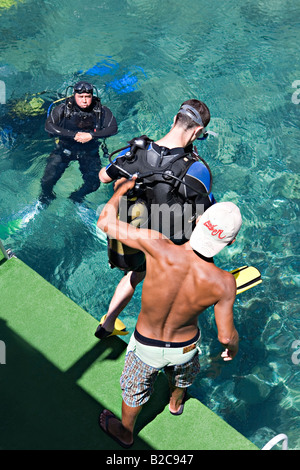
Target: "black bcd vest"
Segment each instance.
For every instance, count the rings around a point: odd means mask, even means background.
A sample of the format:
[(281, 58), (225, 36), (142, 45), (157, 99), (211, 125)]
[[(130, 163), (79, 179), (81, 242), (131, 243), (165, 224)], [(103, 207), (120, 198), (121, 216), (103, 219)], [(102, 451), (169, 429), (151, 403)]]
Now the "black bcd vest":
[[(183, 184), (183, 179), (191, 165), (199, 159), (192, 152), (192, 147), (189, 152), (176, 154), (168, 154), (168, 150), (163, 148), (160, 154), (149, 145), (153, 141), (142, 135), (147, 144), (147, 148), (136, 148), (132, 151), (133, 144), (127, 153), (119, 158), (123, 160), (121, 168), (117, 162), (113, 162), (121, 171), (122, 167), (128, 175), (138, 174), (138, 179), (135, 187), (127, 196), (127, 206), (120, 218), (125, 221), (141, 228), (149, 228), (164, 234), (176, 244), (183, 244), (188, 240), (195, 225), (195, 204), (185, 196), (184, 191), (179, 191), (179, 187)], [(109, 239), (108, 252), (111, 266), (119, 268), (126, 271), (143, 269), (144, 263), (144, 254), (137, 250), (130, 249), (116, 240)], [(134, 211), (138, 214), (133, 216)]]

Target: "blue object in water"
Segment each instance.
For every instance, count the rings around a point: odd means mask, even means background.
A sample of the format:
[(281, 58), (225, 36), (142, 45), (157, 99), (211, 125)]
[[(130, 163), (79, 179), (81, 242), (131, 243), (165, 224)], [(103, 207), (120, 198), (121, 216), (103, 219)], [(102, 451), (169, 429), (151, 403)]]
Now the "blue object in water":
[(108, 83), (107, 86), (114, 89), (117, 93), (121, 94), (124, 93), (128, 93), (134, 91), (137, 87), (138, 80), (136, 76), (131, 76), (130, 74), (126, 74), (120, 79), (116, 79)]
[(134, 91), (139, 88), (140, 84), (139, 79), (136, 75), (136, 73), (141, 71), (143, 75), (142, 80), (143, 80), (148, 77), (147, 76), (145, 72), (142, 68), (137, 66), (133, 70), (126, 74), (121, 78), (120, 79), (116, 79), (108, 83), (107, 82), (107, 87), (111, 88), (117, 92), (119, 94), (129, 93)]
[[(120, 78), (116, 78), (106, 84), (107, 88), (111, 88), (119, 94), (129, 93), (134, 91), (140, 86), (139, 78), (144, 79), (148, 77), (142, 67), (138, 66), (134, 66), (133, 69), (126, 73)], [(96, 64), (85, 72), (82, 70), (78, 71), (79, 74), (83, 74), (89, 76), (103, 76), (109, 74), (113, 74), (117, 71), (119, 67), (119, 63), (115, 61), (109, 56), (104, 56), (104, 59)]]
[(87, 71), (84, 75), (95, 76), (97, 75), (102, 76), (110, 73), (116, 68), (111, 66), (111, 65), (104, 62), (105, 63), (101, 62), (103, 63), (98, 63)]
[(81, 70), (78, 72), (90, 76), (101, 76), (115, 72), (118, 68), (119, 66), (118, 62), (113, 61), (109, 56), (103, 60), (102, 61), (97, 63), (92, 67), (85, 72)]
[(13, 130), (11, 126), (8, 126), (0, 130), (0, 143), (5, 146), (4, 147), (8, 148), (8, 149), (12, 147), (14, 140), (13, 134)]

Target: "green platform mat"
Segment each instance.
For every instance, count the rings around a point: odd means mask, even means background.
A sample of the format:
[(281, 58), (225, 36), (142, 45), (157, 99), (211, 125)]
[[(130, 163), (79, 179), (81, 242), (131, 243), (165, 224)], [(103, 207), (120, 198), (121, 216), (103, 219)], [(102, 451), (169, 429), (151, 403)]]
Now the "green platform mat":
[[(114, 451), (122, 449), (101, 430), (98, 424), (99, 413), (106, 407), (121, 416), (121, 395), (119, 380), (123, 368), (126, 344), (121, 338), (112, 337), (100, 342), (94, 337), (97, 321), (16, 257), (6, 261), (0, 253), (0, 339), (5, 345), (6, 363), (0, 365), (0, 449), (30, 449), (101, 450)], [(155, 386), (155, 392), (143, 409), (138, 419), (134, 446), (125, 453), (137, 450), (254, 450), (258, 448), (193, 397), (187, 400), (183, 415), (176, 417), (168, 412), (168, 389), (165, 376), (160, 373)]]

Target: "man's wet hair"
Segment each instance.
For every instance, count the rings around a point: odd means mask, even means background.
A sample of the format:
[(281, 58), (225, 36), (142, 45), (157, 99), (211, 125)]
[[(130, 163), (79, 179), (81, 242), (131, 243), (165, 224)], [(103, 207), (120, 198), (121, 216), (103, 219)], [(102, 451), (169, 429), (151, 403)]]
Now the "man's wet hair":
[[(209, 124), (210, 120), (210, 112), (206, 104), (199, 100), (194, 99), (190, 99), (181, 104), (181, 107), (185, 105), (188, 105), (192, 107), (200, 114), (204, 127), (205, 127)], [(176, 116), (176, 122), (175, 120), (176, 125), (177, 123), (184, 127), (185, 127), (186, 130), (190, 129), (198, 125), (191, 117), (185, 114), (181, 114), (180, 109)]]

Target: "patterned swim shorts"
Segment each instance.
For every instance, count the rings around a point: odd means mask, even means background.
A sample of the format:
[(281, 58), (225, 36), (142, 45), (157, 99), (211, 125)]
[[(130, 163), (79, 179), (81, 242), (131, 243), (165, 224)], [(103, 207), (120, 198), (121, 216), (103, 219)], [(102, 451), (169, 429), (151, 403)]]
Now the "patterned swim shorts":
[(197, 350), (192, 359), (185, 363), (180, 365), (167, 366), (162, 369), (153, 367), (143, 362), (133, 351), (129, 351), (126, 356), (124, 369), (120, 381), (123, 399), (126, 404), (131, 407), (136, 407), (142, 405), (148, 401), (153, 391), (154, 383), (160, 370), (164, 371), (168, 377), (170, 383), (177, 387), (186, 388), (192, 384), (200, 370), (198, 352)]

